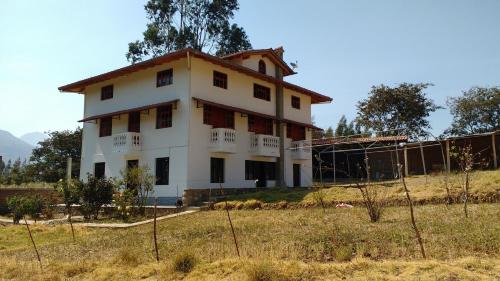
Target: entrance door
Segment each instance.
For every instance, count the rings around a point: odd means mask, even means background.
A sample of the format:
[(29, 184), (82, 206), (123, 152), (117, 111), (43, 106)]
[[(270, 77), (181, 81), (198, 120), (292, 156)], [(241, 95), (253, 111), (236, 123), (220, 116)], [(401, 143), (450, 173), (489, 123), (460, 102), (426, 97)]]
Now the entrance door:
[(266, 162), (257, 162), (257, 173), (256, 177), (258, 181), (257, 182), (257, 187), (267, 187), (266, 167)]
[(293, 186), (296, 187), (300, 187), (301, 185), (301, 177), (300, 168), (300, 164), (293, 164)]

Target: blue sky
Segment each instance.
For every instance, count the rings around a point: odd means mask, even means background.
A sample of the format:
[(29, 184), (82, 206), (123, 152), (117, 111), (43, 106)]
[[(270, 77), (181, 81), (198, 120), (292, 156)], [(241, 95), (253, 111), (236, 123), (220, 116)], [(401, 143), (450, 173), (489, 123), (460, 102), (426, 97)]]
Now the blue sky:
[[(292, 82), (330, 96), (335, 100), (331, 105), (313, 105), (313, 116), (320, 127), (335, 126), (343, 113), (350, 119), (355, 118), (357, 101), (366, 97), (372, 85), (384, 84), (393, 86), (403, 82), (429, 82), (436, 85), (428, 90), (429, 97), (444, 107), (446, 97), (460, 95), (462, 91), (474, 86), (500, 86), (500, 1), (450, 0), (388, 1), (298, 1), (240, 0), (240, 10), (234, 20), (245, 28), (254, 48), (263, 48), (284, 46), (286, 62), (298, 61), (297, 75), (287, 78)], [(7, 130), (18, 136), (28, 132), (70, 129), (77, 127), (83, 113), (83, 97), (77, 94), (59, 93), (56, 87), (126, 65), (127, 43), (140, 38), (147, 22), (143, 7), (145, 1), (134, 0), (126, 1), (112, 0), (34, 1), (2, 0), (0, 4), (0, 129)], [(448, 110), (444, 109), (430, 116), (433, 131), (438, 134), (450, 124), (451, 119)]]

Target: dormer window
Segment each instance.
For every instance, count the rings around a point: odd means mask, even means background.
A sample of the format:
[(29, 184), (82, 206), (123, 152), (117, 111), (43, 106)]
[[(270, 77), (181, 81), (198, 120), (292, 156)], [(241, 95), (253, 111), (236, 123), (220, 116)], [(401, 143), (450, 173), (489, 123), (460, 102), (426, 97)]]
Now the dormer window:
[(258, 71), (263, 74), (266, 74), (266, 65), (264, 61), (262, 60), (260, 60), (258, 64)]

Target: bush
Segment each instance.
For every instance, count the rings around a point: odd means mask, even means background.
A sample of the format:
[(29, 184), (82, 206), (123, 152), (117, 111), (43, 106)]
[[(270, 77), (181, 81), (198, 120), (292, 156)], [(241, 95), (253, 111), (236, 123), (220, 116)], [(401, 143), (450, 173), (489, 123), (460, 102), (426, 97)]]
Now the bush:
[(116, 192), (113, 196), (113, 202), (116, 208), (115, 216), (120, 219), (127, 222), (131, 214), (131, 208), (134, 204), (134, 197), (131, 191), (132, 190), (124, 189), (126, 190)]
[(176, 255), (173, 261), (173, 267), (176, 271), (180, 272), (187, 273), (191, 272), (195, 266), (197, 262), (195, 255), (189, 252), (185, 251), (183, 251)]
[(259, 261), (261, 262), (252, 263), (248, 265), (246, 269), (246, 273), (248, 278), (248, 281), (273, 281), (280, 280), (279, 275), (275, 268), (274, 267), (270, 262), (266, 261)]
[(337, 262), (346, 262), (351, 261), (353, 255), (353, 251), (352, 247), (348, 245), (349, 246), (341, 246), (337, 248), (334, 249), (334, 253), (335, 259)]
[(120, 171), (123, 179), (121, 183), (122, 189), (127, 189), (133, 197), (134, 206), (138, 206), (137, 207), (139, 211), (143, 216), (145, 213), (145, 206), (147, 202), (147, 199), (152, 192), (153, 194), (156, 178), (151, 173), (149, 166), (143, 166), (139, 167), (129, 168), (124, 171)]
[(136, 254), (129, 248), (122, 248), (115, 257), (115, 262), (120, 264), (134, 267), (135, 266), (139, 265), (139, 260)]
[(261, 208), (262, 206), (262, 202), (258, 200), (252, 199), (244, 202), (243, 207), (245, 209), (254, 209)]
[(26, 202), (27, 198), (26, 197), (18, 196), (11, 196), (13, 197), (8, 197), (6, 201), (7, 203), (8, 208), (12, 214), (13, 216), (13, 222), (14, 224), (18, 224), (21, 219), (25, 216), (27, 212), (26, 209)]
[(88, 177), (87, 182), (82, 182), (80, 181), (77, 183), (79, 191), (79, 194), (81, 194), (81, 211), (85, 219), (91, 219), (89, 218), (97, 219), (99, 212), (104, 204), (112, 204), (113, 194), (115, 189), (115, 185), (113, 181), (109, 179), (105, 178), (98, 178), (93, 176), (89, 174)]
[(7, 198), (7, 204), (9, 209), (13, 215), (13, 223), (18, 224), (21, 219), (26, 215), (29, 215), (32, 219), (36, 220), (40, 218), (40, 214), (41, 214), (44, 207), (44, 199), (38, 195), (33, 196), (14, 196)]

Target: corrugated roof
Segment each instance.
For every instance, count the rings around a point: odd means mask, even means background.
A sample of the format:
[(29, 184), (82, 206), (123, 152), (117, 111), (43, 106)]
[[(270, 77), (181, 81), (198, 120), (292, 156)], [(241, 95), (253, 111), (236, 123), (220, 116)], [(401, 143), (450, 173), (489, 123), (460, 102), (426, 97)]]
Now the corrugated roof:
[(362, 143), (385, 142), (408, 142), (408, 136), (391, 136), (369, 137), (358, 137), (352, 136), (354, 137), (339, 137), (320, 139), (312, 140), (312, 145), (321, 145), (344, 144), (350, 144)]

